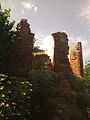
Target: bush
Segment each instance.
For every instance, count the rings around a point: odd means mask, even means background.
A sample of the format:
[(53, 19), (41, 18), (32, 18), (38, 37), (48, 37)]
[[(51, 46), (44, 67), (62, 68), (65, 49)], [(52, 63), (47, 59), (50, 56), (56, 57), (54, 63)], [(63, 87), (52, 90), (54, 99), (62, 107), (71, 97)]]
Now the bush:
[(31, 91), (31, 85), (28, 81), (24, 80), (18, 80), (14, 77), (9, 77), (5, 75), (2, 75), (1, 73), (0, 77), (0, 81), (1, 87), (0, 86), (1, 98), (1, 103), (0, 105), (1, 109), (1, 113), (0, 111), (1, 118), (0, 120), (29, 120), (31, 118), (30, 109), (31, 103), (30, 105), (31, 101), (30, 95)]
[(8, 10), (4, 9), (6, 10), (0, 10), (0, 72), (6, 74), (10, 74), (9, 71), (10, 71), (9, 68), (10, 70), (9, 66), (9, 62), (10, 56), (11, 46), (16, 34), (16, 33), (13, 29), (13, 28), (15, 21), (11, 21), (10, 18), (10, 14), (11, 10), (10, 9)]
[(30, 71), (29, 78), (30, 83), (32, 83), (32, 88), (31, 103), (31, 110), (32, 120), (39, 120), (37, 119), (41, 120), (45, 120), (47, 119), (48, 109), (49, 109), (48, 98), (50, 95), (54, 95), (54, 87), (56, 83), (57, 85), (58, 78), (57, 74), (53, 72), (49, 71), (39, 70), (33, 70), (31, 73)]

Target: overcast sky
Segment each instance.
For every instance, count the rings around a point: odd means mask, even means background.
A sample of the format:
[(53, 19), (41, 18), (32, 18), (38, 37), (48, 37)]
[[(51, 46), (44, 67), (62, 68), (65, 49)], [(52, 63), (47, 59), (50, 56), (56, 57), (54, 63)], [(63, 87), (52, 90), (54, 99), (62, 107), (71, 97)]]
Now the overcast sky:
[(41, 45), (41, 47), (47, 50), (49, 49), (49, 55), (53, 46), (53, 41), (51, 36), (50, 35), (51, 33), (56, 32), (61, 32), (63, 31), (67, 33), (68, 34), (69, 42), (70, 45), (74, 44), (79, 41), (81, 41), (83, 46), (83, 53), (84, 61), (90, 60), (90, 0), (31, 0), (0, 0), (2, 5), (2, 8), (10, 8), (12, 12), (11, 18), (12, 17), (15, 21), (16, 19), (16, 23), (20, 21), (21, 18), (25, 18), (28, 19), (28, 23), (30, 23), (32, 32), (36, 34), (36, 38), (38, 39), (37, 44), (37, 45)]

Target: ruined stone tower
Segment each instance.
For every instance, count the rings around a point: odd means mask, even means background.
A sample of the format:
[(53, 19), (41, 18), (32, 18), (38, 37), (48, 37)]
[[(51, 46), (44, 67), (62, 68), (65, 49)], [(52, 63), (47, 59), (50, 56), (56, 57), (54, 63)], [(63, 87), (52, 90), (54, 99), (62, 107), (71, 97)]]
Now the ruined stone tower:
[(69, 49), (68, 44), (68, 39), (66, 33), (60, 32), (62, 33), (58, 32), (53, 34), (52, 35), (54, 39), (54, 62), (53, 60), (54, 67), (54, 71), (58, 73), (62, 73), (59, 75), (63, 75), (62, 80), (60, 81), (58, 80), (55, 84), (54, 89), (53, 87), (54, 93), (53, 95), (49, 97), (48, 103), (51, 107), (49, 111), (49, 119), (47, 120), (72, 120), (73, 115), (76, 115), (77, 114), (81, 119), (83, 115), (84, 115), (82, 109), (77, 103), (77, 94), (75, 90), (74, 92), (73, 85), (73, 73), (71, 68), (70, 65), (68, 57), (68, 53)]
[(71, 72), (69, 61), (68, 56), (69, 47), (68, 44), (68, 39), (66, 33), (62, 32), (56, 32), (58, 33), (53, 33), (52, 35), (54, 39), (54, 57), (53, 61), (54, 69), (55, 72), (60, 72), (65, 76), (69, 76), (69, 75)]
[(82, 51), (82, 46), (81, 42), (78, 42), (76, 46), (74, 47), (76, 48), (72, 48), (70, 51), (70, 64), (73, 71), (75, 75), (77, 75), (79, 77), (83, 76), (83, 64)]
[(26, 19), (21, 19), (21, 20), (17, 25), (17, 32), (15, 41), (13, 43), (12, 47), (11, 62), (12, 62), (11, 65), (12, 70), (14, 75), (18, 76), (19, 77), (24, 77), (26, 78), (28, 74), (28, 71), (31, 70), (32, 62), (32, 53), (33, 41), (34, 35), (35, 34), (31, 33), (31, 31), (29, 27), (30, 25), (28, 24)]

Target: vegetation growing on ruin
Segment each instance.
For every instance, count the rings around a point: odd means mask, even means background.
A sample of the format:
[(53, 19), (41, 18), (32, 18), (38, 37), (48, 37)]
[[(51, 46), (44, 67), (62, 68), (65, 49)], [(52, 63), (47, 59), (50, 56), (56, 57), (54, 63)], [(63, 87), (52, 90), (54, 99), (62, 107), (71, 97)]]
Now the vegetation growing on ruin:
[(32, 120), (40, 119), (41, 120), (47, 119), (47, 116), (49, 111), (48, 111), (49, 109), (48, 98), (51, 93), (52, 95), (54, 91), (51, 89), (53, 85), (54, 88), (56, 82), (57, 82), (58, 77), (56, 73), (50, 71), (38, 70), (34, 70), (30, 72), (29, 76), (29, 80), (32, 85), (32, 89), (31, 100), (31, 110)]
[(85, 83), (87, 89), (90, 94), (90, 61), (88, 61), (85, 65), (84, 73)]

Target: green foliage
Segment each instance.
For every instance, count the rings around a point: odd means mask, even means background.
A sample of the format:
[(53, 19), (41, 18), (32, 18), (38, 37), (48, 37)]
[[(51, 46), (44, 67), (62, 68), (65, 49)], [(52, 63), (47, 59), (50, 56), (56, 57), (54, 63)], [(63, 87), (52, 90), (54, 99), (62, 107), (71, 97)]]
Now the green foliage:
[(85, 79), (90, 80), (90, 61), (89, 60), (85, 66), (84, 73), (84, 75)]
[(73, 75), (72, 82), (72, 86), (73, 90), (77, 91), (78, 93), (81, 92), (85, 91), (86, 90), (84, 82), (84, 79), (74, 76)]
[(12, 42), (15, 36), (15, 31), (12, 29), (15, 22), (16, 21), (11, 21), (10, 18), (10, 11), (11, 13), (10, 9), (8, 10), (5, 9), (4, 11), (2, 10), (0, 10), (0, 69), (2, 73), (8, 73), (9, 65), (8, 67), (9, 63), (9, 61), (11, 46)]
[(77, 115), (77, 113), (74, 113), (70, 116), (70, 120), (90, 120), (88, 118), (84, 118), (80, 115)]
[(88, 108), (86, 107), (90, 106), (90, 94), (86, 88), (84, 81), (84, 79), (78, 78), (76, 77), (73, 81), (72, 85), (73, 91), (74, 89), (77, 93), (78, 97), (78, 101), (82, 106)]
[[(86, 83), (84, 79), (82, 77), (82, 79), (75, 76), (72, 78), (75, 78), (71, 80), (73, 80), (72, 83), (72, 87), (75, 92), (76, 90), (77, 96), (77, 102), (84, 110), (84, 112), (85, 110), (88, 117), (86, 120), (88, 120), (90, 117), (90, 93), (87, 88), (86, 85)], [(87, 109), (88, 109), (88, 110), (87, 111)]]
[(41, 47), (37, 46), (33, 46), (33, 53), (44, 52), (46, 51), (43, 50), (39, 48)]
[[(85, 86), (89, 94), (89, 95), (85, 97), (87, 102), (87, 104), (89, 104), (87, 107), (87, 111), (89, 119), (90, 119), (90, 61), (88, 61), (85, 66), (84, 73), (84, 80)], [(82, 99), (83, 99), (83, 98), (82, 97)]]
[(90, 92), (90, 62), (89, 60), (85, 66), (84, 73), (84, 79), (86, 80), (84, 80), (87, 90), (88, 88), (89, 94)]
[(86, 107), (86, 108), (90, 106), (90, 94), (86, 91), (82, 92), (79, 92), (78, 95), (78, 100), (80, 104), (84, 107)]
[(26, 80), (18, 80), (14, 77), (9, 77), (1, 74), (0, 77), (0, 82), (1, 86), (0, 89), (1, 97), (0, 95), (1, 100), (0, 105), (1, 110), (0, 113), (0, 120), (30, 120), (31, 116), (30, 112), (31, 100), (30, 96), (31, 90), (31, 84)]
[(29, 77), (29, 79), (32, 84), (32, 88), (33, 92), (32, 90), (31, 101), (31, 110), (32, 120), (39, 120), (37, 119), (42, 120), (47, 119), (46, 116), (47, 118), (49, 104), (48, 103), (48, 95), (49, 97), (52, 93), (53, 95), (54, 89), (53, 91), (55, 84), (56, 82), (57, 84), (57, 81), (58, 77), (56, 73), (50, 71), (36, 70), (32, 70), (34, 71), (30, 72)]

